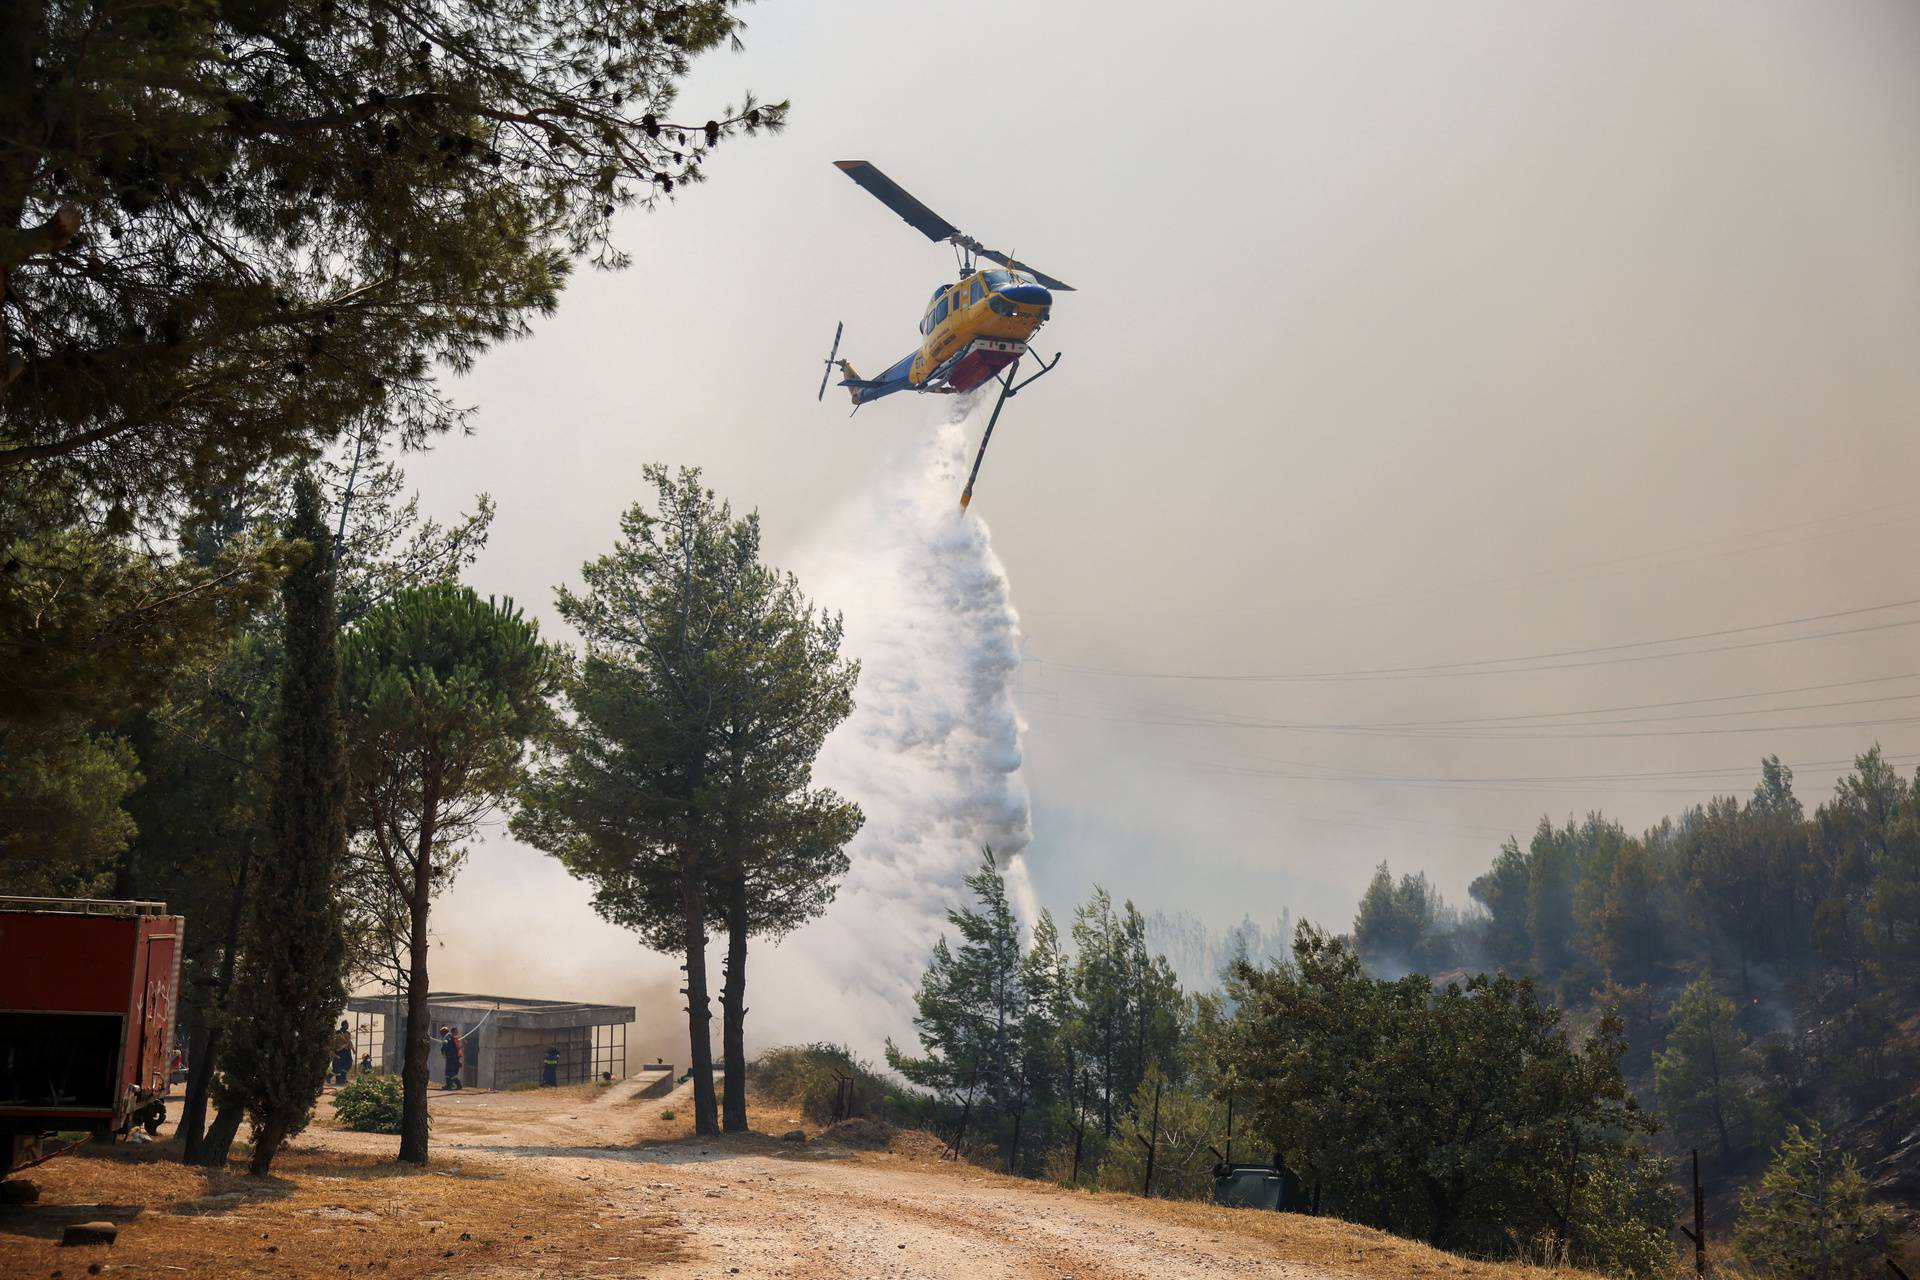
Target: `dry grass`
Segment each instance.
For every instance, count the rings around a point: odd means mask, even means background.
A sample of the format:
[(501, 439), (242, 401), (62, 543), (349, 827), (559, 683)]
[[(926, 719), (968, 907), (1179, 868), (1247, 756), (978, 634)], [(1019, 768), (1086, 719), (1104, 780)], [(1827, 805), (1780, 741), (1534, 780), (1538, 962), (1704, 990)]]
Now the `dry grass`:
[(1128, 1215), (1156, 1218), (1169, 1224), (1220, 1235), (1254, 1239), (1272, 1251), (1273, 1261), (1309, 1265), (1356, 1280), (1605, 1280), (1596, 1273), (1563, 1266), (1474, 1260), (1435, 1249), (1422, 1243), (1337, 1219), (1219, 1207), (1208, 1203), (1141, 1198), (1121, 1192), (1077, 1190), (1046, 1182), (1013, 1177), (966, 1162), (940, 1159), (942, 1141), (922, 1131), (896, 1130), (883, 1151), (860, 1150), (861, 1160), (907, 1160), (960, 1179), (990, 1181), (998, 1187), (1042, 1196), (1062, 1195), (1112, 1207)]
[(1097, 1196), (1128, 1201), (1165, 1220), (1190, 1227), (1218, 1229), (1256, 1238), (1272, 1246), (1281, 1259), (1318, 1265), (1331, 1271), (1374, 1280), (1433, 1280), (1436, 1276), (1456, 1280), (1600, 1280), (1596, 1273), (1561, 1267), (1478, 1261), (1450, 1254), (1408, 1239), (1331, 1218), (1230, 1209), (1195, 1202), (1145, 1201), (1119, 1193), (1103, 1192)]
[[(207, 1172), (173, 1163), (173, 1143), (61, 1157), (34, 1171), (42, 1190), (38, 1205), (0, 1208), (0, 1276), (84, 1275), (90, 1263), (143, 1275), (330, 1277), (374, 1274), (388, 1278), (471, 1273), (510, 1264), (522, 1275), (579, 1275), (583, 1264), (608, 1261), (661, 1262), (683, 1256), (680, 1239), (667, 1220), (606, 1202), (588, 1186), (494, 1164), (443, 1158), (426, 1170), (407, 1169), (375, 1157), (295, 1149), (279, 1158), (272, 1177), (257, 1180), (233, 1169)], [(103, 1219), (119, 1223), (120, 1237), (112, 1247), (60, 1248), (58, 1240), (66, 1224)]]

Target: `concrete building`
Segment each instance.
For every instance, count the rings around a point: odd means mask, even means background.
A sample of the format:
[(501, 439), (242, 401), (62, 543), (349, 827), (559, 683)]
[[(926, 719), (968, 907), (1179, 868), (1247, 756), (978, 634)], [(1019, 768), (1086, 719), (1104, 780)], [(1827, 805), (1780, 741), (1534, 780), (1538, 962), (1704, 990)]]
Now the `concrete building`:
[[(621, 1080), (627, 1077), (627, 1028), (636, 1018), (633, 1007), (466, 993), (433, 993), (429, 1001), (429, 1024), (436, 1042), (440, 1025), (451, 1026), (462, 1038), (465, 1086), (492, 1090), (539, 1084), (542, 1062), (549, 1048), (559, 1048), (558, 1084), (575, 1084), (606, 1078)], [(399, 1073), (402, 1064), (406, 1009), (404, 997), (379, 995), (350, 997), (348, 1011), (357, 1050), (383, 1072)], [(437, 1042), (431, 1058), (433, 1080), (443, 1078)]]

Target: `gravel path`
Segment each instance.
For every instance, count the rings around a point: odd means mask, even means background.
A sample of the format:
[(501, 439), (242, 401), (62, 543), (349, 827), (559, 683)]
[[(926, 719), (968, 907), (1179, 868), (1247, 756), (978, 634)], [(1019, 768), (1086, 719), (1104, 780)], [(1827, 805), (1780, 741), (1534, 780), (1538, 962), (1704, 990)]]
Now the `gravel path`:
[[(1197, 1228), (1142, 1211), (1138, 1201), (1080, 1194), (888, 1152), (857, 1151), (830, 1141), (783, 1143), (764, 1135), (699, 1141), (683, 1134), (687, 1087), (667, 1098), (635, 1104), (624, 1090), (582, 1101), (521, 1094), (435, 1099), (436, 1162), (509, 1168), (513, 1176), (589, 1183), (609, 1221), (637, 1216), (671, 1221), (686, 1261), (631, 1267), (615, 1256), (584, 1260), (574, 1253), (551, 1272), (576, 1280), (598, 1275), (677, 1280), (771, 1277), (870, 1277), (891, 1280), (1000, 1280), (1004, 1278), (1208, 1280), (1263, 1276), (1280, 1280), (1327, 1280), (1336, 1272), (1275, 1260), (1273, 1244), (1223, 1224)], [(538, 1262), (472, 1273), (488, 1280), (524, 1280), (549, 1274)], [(360, 1150), (392, 1140), (311, 1130), (325, 1145)], [(671, 1126), (657, 1117), (674, 1108), (680, 1123)]]

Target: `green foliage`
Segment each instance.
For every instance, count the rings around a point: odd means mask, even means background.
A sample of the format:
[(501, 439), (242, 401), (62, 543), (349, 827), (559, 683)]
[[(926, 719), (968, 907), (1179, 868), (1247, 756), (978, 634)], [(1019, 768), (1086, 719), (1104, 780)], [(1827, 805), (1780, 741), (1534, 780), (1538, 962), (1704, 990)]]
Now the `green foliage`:
[(133, 709), (157, 702), (180, 668), (213, 657), (234, 625), (269, 596), (289, 564), (288, 548), (272, 538), (234, 540), (204, 562), (171, 560), (139, 552), (129, 540), (88, 527), (35, 531), (51, 514), (45, 501), (19, 502), (0, 486), (0, 491), (0, 648), (0, 733), (18, 726), (102, 726), (116, 723)]
[[(284, 662), (277, 605), (257, 610), (214, 657), (184, 666), (161, 701), (134, 724), (144, 783), (128, 805), (141, 830), (124, 868), (129, 888), (166, 899), (203, 926), (189, 932), (186, 976), (197, 1018), (225, 998), (219, 974), (230, 939), (229, 920), (244, 901), (262, 827), (273, 758), (272, 706)], [(483, 495), (475, 513), (445, 524), (422, 518), (398, 468), (380, 458), (376, 445), (363, 430), (346, 453), (323, 460), (314, 470), (323, 490), (334, 495), (338, 516), (333, 520), (337, 611), (344, 626), (406, 586), (446, 580), (458, 574), (486, 543), (492, 508)], [(252, 538), (288, 517), (290, 478), (275, 475), (232, 495), (220, 515), (189, 525), (187, 541), (197, 558), (218, 558), (229, 541)], [(392, 977), (387, 897), (368, 902), (365, 876), (346, 878), (350, 968), (356, 978)]]
[[(1212, 1195), (1214, 1151), (1226, 1148), (1225, 1106), (1201, 1088), (1169, 1082), (1163, 1072), (1155, 1065), (1139, 1083), (1118, 1122), (1099, 1169), (1098, 1185), (1105, 1189), (1139, 1194), (1144, 1188), (1149, 1141), (1153, 1141), (1153, 1196), (1163, 1198), (1204, 1200)], [(1245, 1159), (1248, 1153), (1242, 1148), (1235, 1156)]]
[(1267, 968), (1238, 965), (1229, 992), (1236, 1009), (1218, 1037), (1224, 1091), (1252, 1103), (1263, 1148), (1281, 1151), (1298, 1174), (1321, 1188), (1328, 1209), (1446, 1247), (1490, 1252), (1550, 1234), (1585, 1249), (1571, 1206), (1596, 1177), (1636, 1178), (1646, 1159), (1634, 1137), (1653, 1128), (1630, 1098), (1618, 1068), (1622, 1046), (1617, 1022), (1607, 1020), (1578, 1048), (1559, 1027), (1559, 1011), (1538, 1001), (1530, 984), (1505, 976), (1479, 977), (1435, 991), (1418, 975), (1392, 982), (1369, 978), (1349, 946), (1303, 924), (1297, 934), (1291, 963)]
[(1781, 1275), (1820, 1280), (1861, 1280), (1882, 1274), (1879, 1262), (1896, 1223), (1892, 1210), (1869, 1200), (1867, 1185), (1852, 1154), (1839, 1151), (1816, 1122), (1805, 1129), (1790, 1125), (1757, 1189), (1744, 1195), (1737, 1228), (1737, 1245), (1747, 1257)]
[[(429, 990), (427, 937), (431, 899), (449, 885), (463, 857), (465, 842), (522, 781), (526, 742), (547, 732), (554, 720), (547, 701), (557, 688), (562, 663), (512, 603), (483, 600), (468, 587), (442, 582), (399, 589), (364, 615), (342, 642), (343, 693), (350, 785), (349, 822), (356, 836), (350, 891), (369, 932), (394, 959), (393, 983), (411, 995)], [(428, 1137), (429, 1015), (424, 998), (409, 999), (405, 1030), (403, 1074), (407, 1120), (401, 1158), (424, 1162)]]
[(129, 540), (91, 527), (35, 531), (49, 509), (44, 500), (13, 493), (0, 481), (0, 721), (0, 886), (15, 892), (88, 893), (102, 890), (136, 830), (122, 804), (142, 776), (124, 731), (135, 709), (156, 702), (180, 665), (205, 661), (218, 651), (234, 622), (270, 593), (285, 566), (287, 547), (269, 539), (237, 544), (205, 564), (175, 561), (139, 552)]
[(526, 315), (552, 309), (572, 254), (618, 265), (607, 235), (617, 207), (651, 204), (701, 177), (708, 154), (723, 136), (781, 125), (784, 106), (730, 108), (704, 123), (668, 124), (668, 111), (695, 54), (734, 42), (741, 25), (729, 0), (605, 7), (464, 0), (421, 13), (391, 0), (265, 0), (245, 6), (47, 0), (7, 8), (0, 32), (0, 135), (19, 162), (0, 165), (0, 306), (10, 318), (0, 329), (0, 469), (84, 505), (148, 514), (217, 493), (268, 461), (312, 452), (367, 416), (416, 441), (461, 417), (435, 384), (435, 365), (464, 370), (489, 344), (523, 333)]
[(1908, 787), (1902, 806), (1890, 822), (1885, 840), (1878, 852), (1866, 913), (1876, 953), (1892, 968), (1909, 971), (1920, 966), (1920, 782)]
[(393, 1135), (402, 1132), (403, 1093), (400, 1080), (393, 1075), (367, 1074), (355, 1076), (333, 1094), (333, 1104), (338, 1118), (351, 1131)]
[(817, 1043), (803, 1046), (783, 1046), (767, 1049), (749, 1063), (748, 1076), (755, 1088), (770, 1099), (798, 1107), (808, 1119), (821, 1126), (833, 1123), (842, 1080), (848, 1081), (847, 1103), (843, 1118), (868, 1118), (904, 1127), (930, 1124), (934, 1101), (924, 1093), (886, 1078), (844, 1046)]
[(1610, 880), (1627, 840), (1621, 828), (1597, 813), (1559, 828), (1543, 817), (1524, 853), (1512, 840), (1504, 845), (1493, 869), (1472, 883), (1469, 893), (1485, 907), (1490, 915), (1487, 931), (1489, 957), (1509, 973), (1530, 973), (1546, 984), (1558, 984), (1581, 967), (1578, 946), (1583, 937), (1590, 937), (1605, 894), (1583, 886)]
[(1396, 885), (1384, 861), (1360, 900), (1352, 932), (1357, 952), (1373, 971), (1400, 973), (1416, 969), (1427, 972), (1449, 967), (1453, 961), (1449, 940), (1452, 915), (1424, 873), (1402, 876)]
[(1151, 1066), (1157, 1064), (1174, 1079), (1183, 1075), (1181, 1048), (1185, 1002), (1170, 964), (1147, 947), (1145, 920), (1130, 900), (1116, 913), (1110, 895), (1097, 885), (1091, 898), (1076, 911), (1073, 927), (1072, 1010), (1066, 1021), (1066, 1043), (1076, 1069), (1098, 1102), (1101, 1135), (1107, 1138)]
[(1150, 1077), (1198, 1087), (1188, 1051), (1193, 1029), (1189, 1007), (1167, 961), (1147, 947), (1145, 920), (1130, 902), (1118, 912), (1103, 889), (1077, 912), (1070, 955), (1050, 914), (1042, 912), (1023, 948), (1000, 869), (989, 849), (967, 883), (977, 903), (948, 913), (956, 939), (937, 941), (917, 998), (920, 1057), (887, 1044), (888, 1063), (910, 1081), (929, 1090), (943, 1110), (942, 1133), (965, 1133), (962, 1146), (971, 1152), (993, 1147), (1009, 1172), (1041, 1172), (1066, 1180), (1074, 1173), (1073, 1147), (1079, 1147), (1081, 1181), (1091, 1178), (1136, 1104), (1141, 1083)]
[(1666, 1164), (1636, 1151), (1627, 1158), (1599, 1162), (1577, 1179), (1564, 1225), (1557, 1221), (1537, 1238), (1544, 1244), (1556, 1245), (1581, 1266), (1612, 1276), (1679, 1278), (1671, 1226), (1681, 1205)]
[[(556, 855), (572, 874), (594, 885), (594, 907), (606, 919), (637, 931), (649, 945), (686, 954), (697, 1129), (709, 1132), (710, 1031), (705, 945), (708, 916), (720, 913), (729, 927), (727, 1029), (730, 1064), (742, 1063), (746, 936), (780, 933), (823, 910), (847, 864), (842, 848), (862, 821), (857, 807), (810, 784), (813, 758), (824, 735), (848, 713), (857, 667), (839, 658), (840, 622), (816, 613), (792, 579), (761, 564), (758, 516), (739, 518), (700, 483), (698, 471), (650, 466), (643, 472), (657, 492), (657, 514), (637, 503), (624, 514), (615, 550), (583, 566), (584, 592), (558, 591), (559, 610), (587, 644), (565, 692), (570, 712), (552, 760), (527, 786), (512, 828), (520, 839)], [(745, 1124), (741, 1076), (729, 1069), (729, 1128)]]
[(227, 1095), (246, 1107), (254, 1128), (253, 1172), (265, 1175), (284, 1141), (304, 1129), (322, 1087), (336, 1014), (344, 1002), (342, 929), (334, 892), (346, 846), (346, 776), (339, 710), (339, 683), (332, 547), (317, 486), (305, 475), (297, 485), (290, 533), (311, 548), (307, 561), (288, 577), (282, 591), (286, 658), (276, 730), (278, 753), (268, 810), (267, 843), (233, 1000), (233, 1026), (226, 1071)]
[(127, 848), (136, 828), (121, 803), (139, 782), (135, 755), (124, 739), (108, 734), (32, 727), (0, 732), (0, 859), (0, 888), (10, 893), (45, 896), (100, 896), (111, 882), (113, 865)]
[(358, 893), (372, 898), (388, 888), (409, 908), (421, 884), (429, 895), (447, 887), (462, 858), (464, 841), (520, 784), (527, 742), (553, 724), (547, 699), (558, 687), (562, 662), (511, 602), (484, 601), (468, 587), (444, 582), (400, 589), (370, 610), (346, 636), (341, 646), (343, 702), (351, 786), (350, 823), (360, 842)]
[[(1904, 1021), (1920, 988), (1920, 801), (1913, 778), (1899, 774), (1876, 745), (1859, 754), (1825, 801), (1808, 809), (1795, 793), (1793, 771), (1772, 755), (1762, 760), (1751, 795), (1718, 797), (1629, 838), (1599, 814), (1563, 827), (1544, 821), (1528, 847), (1509, 840), (1470, 891), (1486, 915), (1463, 922), (1451, 941), (1467, 962), (1530, 976), (1572, 1008), (1617, 1008), (1629, 1025), (1629, 1069), (1638, 1088), (1669, 1106), (1674, 1147), (1702, 1146), (1733, 1176), (1773, 1137), (1782, 1116), (1863, 1116), (1901, 1096), (1920, 1059), (1920, 1045)], [(1684, 987), (1710, 972), (1722, 1002), (1709, 1017), (1701, 993), (1683, 995)], [(1685, 998), (1692, 1010), (1684, 1025), (1671, 1028), (1669, 1011)], [(1731, 1052), (1715, 1087), (1713, 1054)], [(1667, 1057), (1664, 1081), (1653, 1071), (1656, 1050)]]
[(585, 649), (563, 692), (572, 715), (559, 734), (555, 758), (530, 781), (512, 825), (517, 837), (558, 857), (571, 873), (593, 885), (595, 909), (609, 921), (634, 930), (653, 948), (672, 951), (686, 942), (685, 891), (690, 884), (702, 897), (718, 866), (711, 782), (721, 755), (715, 707), (733, 587), (753, 560), (758, 534), (700, 484), (697, 470), (671, 478), (661, 466), (644, 471), (658, 493), (658, 515), (635, 503), (621, 518), (621, 536), (612, 552), (583, 566), (584, 591), (557, 590), (560, 614), (584, 638)]
[(939, 939), (916, 998), (916, 1023), (924, 1057), (910, 1057), (888, 1041), (887, 1063), (909, 1080), (953, 1101), (963, 1098), (977, 1107), (980, 1117), (1009, 1116), (1023, 1097), (1022, 1030), (1029, 998), (1024, 981), (1019, 930), (1006, 895), (1003, 875), (988, 848), (978, 869), (964, 881), (979, 903), (979, 910), (965, 905), (948, 911), (948, 920), (960, 939), (956, 949)]
[(1716, 1146), (1726, 1158), (1760, 1140), (1765, 1112), (1761, 1061), (1747, 1037), (1734, 1025), (1735, 1005), (1715, 992), (1711, 975), (1704, 975), (1686, 988), (1670, 1012), (1671, 1027), (1665, 1049), (1655, 1057), (1655, 1078), (1665, 1118), (1684, 1145)]

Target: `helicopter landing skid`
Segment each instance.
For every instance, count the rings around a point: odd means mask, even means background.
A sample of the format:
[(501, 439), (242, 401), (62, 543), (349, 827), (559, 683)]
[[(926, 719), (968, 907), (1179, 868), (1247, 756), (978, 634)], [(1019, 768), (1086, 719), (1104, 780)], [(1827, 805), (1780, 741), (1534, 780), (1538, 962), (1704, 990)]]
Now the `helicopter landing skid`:
[(998, 418), (1006, 401), (1018, 392), (1053, 370), (1061, 360), (1063, 353), (1057, 353), (1050, 363), (1035, 354), (1040, 369), (1023, 380), (1015, 381), (1019, 365), (1018, 358), (996, 380), (1000, 382), (1001, 389), (974, 460), (960, 503), (963, 515), (968, 508), (975, 483)]

